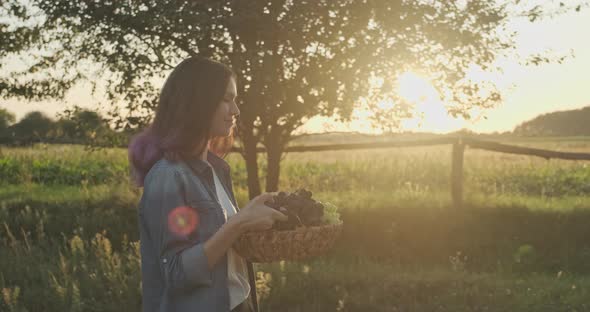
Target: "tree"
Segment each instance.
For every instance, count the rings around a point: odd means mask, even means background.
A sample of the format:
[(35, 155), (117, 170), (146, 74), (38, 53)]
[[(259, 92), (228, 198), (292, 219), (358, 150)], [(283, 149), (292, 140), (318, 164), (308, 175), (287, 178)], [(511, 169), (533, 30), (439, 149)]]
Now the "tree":
[(107, 121), (103, 119), (98, 112), (81, 108), (76, 106), (72, 109), (65, 110), (58, 121), (58, 136), (74, 139), (84, 140), (85, 142), (108, 134), (110, 129)]
[(36, 140), (41, 140), (47, 137), (47, 134), (53, 129), (54, 123), (52, 119), (51, 119), (41, 112), (37, 111), (33, 111), (28, 113), (17, 123), (13, 125), (10, 129), (14, 134), (15, 137), (21, 140), (29, 141)]
[[(64, 92), (78, 81), (92, 77), (96, 74), (85, 69), (88, 62), (96, 63), (107, 80), (108, 99), (115, 104), (123, 102), (129, 114), (121, 117), (115, 110), (110, 115), (118, 129), (137, 127), (148, 122), (155, 107), (160, 81), (173, 66), (186, 56), (199, 55), (213, 58), (230, 64), (239, 75), (238, 83), (242, 113), (238, 131), (242, 144), (247, 168), (250, 197), (260, 193), (256, 148), (259, 143), (266, 147), (268, 167), (266, 191), (278, 189), (280, 162), (284, 149), (293, 138), (292, 133), (308, 119), (317, 115), (335, 116), (346, 121), (357, 104), (361, 103), (377, 111), (377, 121), (385, 123), (408, 113), (408, 106), (402, 104), (394, 89), (398, 75), (409, 69), (430, 73), (448, 103), (452, 114), (464, 114), (472, 106), (491, 106), (502, 99), (493, 84), (468, 81), (466, 71), (473, 65), (488, 71), (498, 57), (512, 53), (515, 45), (512, 35), (501, 31), (511, 17), (522, 15), (532, 20), (580, 6), (557, 4), (549, 8), (530, 2), (496, 2), (480, 0), (465, 1), (371, 0), (306, 1), (268, 0), (232, 1), (228, 0), (172, 1), (139, 0), (122, 2), (102, 1), (32, 0), (23, 5), (18, 0), (9, 0), (1, 7), (15, 22), (13, 27), (2, 25), (0, 43), (7, 48), (0, 57), (42, 49), (36, 55), (36, 62), (27, 69), (0, 80), (0, 96), (33, 99), (63, 96)], [(389, 111), (383, 111), (375, 104), (385, 100), (401, 103)], [(537, 63), (546, 59), (537, 56)]]
[(3, 108), (0, 108), (0, 134), (3, 134), (6, 129), (15, 121), (15, 115), (7, 110)]
[(590, 125), (587, 120), (590, 120), (590, 106), (588, 106), (580, 109), (554, 112), (540, 115), (531, 120), (525, 122), (517, 126), (514, 130), (514, 134), (521, 136), (586, 136), (590, 135)]

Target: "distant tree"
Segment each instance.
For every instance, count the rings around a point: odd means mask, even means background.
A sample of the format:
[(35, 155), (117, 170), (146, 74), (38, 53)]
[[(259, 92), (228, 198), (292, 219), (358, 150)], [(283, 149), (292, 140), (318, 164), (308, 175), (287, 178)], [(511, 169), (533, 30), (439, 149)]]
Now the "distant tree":
[(33, 140), (41, 140), (46, 138), (49, 133), (53, 130), (54, 123), (53, 120), (48, 117), (43, 113), (38, 111), (34, 111), (26, 114), (19, 122), (15, 124), (10, 127), (9, 131), (13, 132), (15, 137), (22, 140), (26, 141)]
[(15, 122), (15, 115), (7, 110), (3, 108), (0, 108), (0, 135), (2, 135), (7, 128)]
[(541, 115), (529, 121), (523, 123), (515, 128), (514, 134), (524, 136), (590, 136), (590, 106), (580, 109), (555, 112)]
[(98, 112), (81, 108), (77, 106), (72, 109), (65, 110), (61, 115), (57, 123), (59, 135), (71, 138), (86, 139), (95, 137), (106, 131), (110, 130), (108, 123)]
[(463, 129), (460, 129), (451, 133), (451, 134), (455, 135), (464, 136), (475, 136), (478, 134), (472, 130), (465, 128), (461, 128)]
[(105, 118), (98, 112), (93, 110), (82, 108), (75, 105), (72, 109), (68, 109), (59, 114), (59, 118), (56, 124), (55, 137), (71, 142), (85, 144), (87, 148), (97, 148), (107, 146), (126, 146), (129, 137), (131, 137), (131, 133), (135, 133), (134, 129), (124, 129), (121, 131), (115, 131), (110, 125), (107, 118)]

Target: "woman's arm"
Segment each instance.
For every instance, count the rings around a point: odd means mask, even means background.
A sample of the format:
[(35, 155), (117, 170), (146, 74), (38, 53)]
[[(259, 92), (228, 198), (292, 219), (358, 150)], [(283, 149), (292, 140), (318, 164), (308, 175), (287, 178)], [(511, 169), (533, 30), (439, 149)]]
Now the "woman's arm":
[(169, 218), (174, 215), (175, 208), (188, 206), (184, 200), (184, 192), (181, 174), (175, 168), (163, 166), (155, 169), (146, 178), (144, 189), (144, 205), (141, 212), (145, 221), (145, 225), (154, 245), (154, 248), (160, 257), (159, 261), (167, 285), (172, 288), (181, 289), (212, 284), (212, 269), (241, 234), (247, 231), (251, 231), (270, 229), (276, 220), (286, 220), (287, 216), (263, 204), (267, 200), (273, 195), (269, 193), (260, 195), (251, 201), (235, 215), (228, 220), (222, 227), (205, 242), (194, 244), (194, 237), (196, 228), (189, 231), (177, 231), (169, 227)]
[(252, 200), (235, 215), (228, 220), (210, 239), (205, 242), (204, 249), (208, 259), (210, 268), (213, 267), (241, 234), (247, 231), (257, 231), (270, 229), (276, 220), (288, 220), (287, 216), (263, 204), (272, 197), (273, 193), (266, 193), (256, 197)]
[(152, 169), (145, 180), (143, 198), (140, 212), (147, 232), (150, 237), (167, 287), (178, 290), (208, 285), (212, 285), (212, 272), (207, 255), (205, 253), (204, 243), (195, 244), (195, 240), (197, 228), (185, 230), (180, 230), (170, 226), (170, 221), (178, 211), (178, 207), (190, 207), (184, 200), (184, 188), (180, 174), (175, 167), (163, 165)]
[(221, 226), (222, 227), (204, 243), (204, 251), (208, 260), (208, 265), (210, 269), (214, 267), (232, 245), (237, 238), (243, 233), (243, 225), (240, 220), (239, 220), (235, 217), (229, 218), (227, 222)]

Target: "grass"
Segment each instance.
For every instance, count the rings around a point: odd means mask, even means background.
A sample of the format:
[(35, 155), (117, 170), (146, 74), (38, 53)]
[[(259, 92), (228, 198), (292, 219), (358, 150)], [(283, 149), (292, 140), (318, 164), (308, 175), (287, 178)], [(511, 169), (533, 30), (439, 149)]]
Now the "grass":
[[(533, 274), (516, 278), (514, 275), (466, 272), (460, 268), (451, 269), (445, 268), (411, 269), (385, 265), (366, 261), (352, 264), (323, 260), (303, 264), (281, 263), (265, 266), (260, 273), (260, 279), (268, 284), (270, 289), (262, 294), (266, 299), (263, 306), (264, 310), (273, 311), (462, 311), (585, 311), (590, 307), (587, 302), (589, 278), (560, 273), (554, 274)], [(293, 289), (301, 290), (294, 297)]]
[[(465, 162), (465, 210), (452, 207), (449, 194), (450, 146), (437, 147), (306, 153), (292, 153), (285, 156), (280, 179), (281, 189), (290, 190), (303, 186), (314, 191), (314, 197), (340, 206), (345, 229), (335, 248), (323, 257), (307, 261), (258, 264), (258, 291), (263, 311), (587, 311), (590, 267), (590, 244), (586, 239), (590, 234), (590, 163), (540, 159), (467, 150)], [(3, 148), (0, 160), (0, 311), (121, 311), (121, 306), (134, 311), (140, 309), (140, 283), (136, 205), (142, 192), (129, 184), (125, 150), (109, 149), (90, 153), (78, 146), (38, 146), (31, 148)], [(247, 200), (245, 168), (240, 156), (232, 154), (227, 159), (231, 166), (235, 192), (241, 207)], [(590, 152), (590, 139), (576, 138), (567, 141), (544, 141), (532, 140), (516, 143), (530, 146)], [(265, 160), (260, 158), (260, 172), (265, 173)]]
[[(393, 148), (374, 150), (304, 153), (290, 153), (285, 156), (282, 165), (280, 184), (283, 189), (293, 189), (302, 186), (318, 192), (330, 191), (348, 192), (360, 190), (398, 190), (402, 189), (434, 191), (447, 191), (450, 186), (450, 146), (436, 146), (401, 149)], [(514, 194), (551, 197), (585, 195), (590, 192), (590, 161), (543, 160), (538, 158), (491, 153), (475, 150), (468, 150), (465, 159), (465, 193)], [(42, 145), (28, 149), (21, 148), (3, 149), (4, 157), (0, 157), (0, 185), (34, 183), (48, 185), (70, 185), (77, 186), (122, 183), (127, 182), (129, 172), (125, 149), (107, 149), (89, 153), (79, 146), (59, 146), (51, 148)], [(231, 154), (227, 159), (232, 167), (234, 184), (239, 188), (245, 188), (246, 182), (245, 164), (239, 155)], [(266, 162), (260, 157), (260, 176), (265, 177)], [(589, 143), (581, 150), (590, 151)]]

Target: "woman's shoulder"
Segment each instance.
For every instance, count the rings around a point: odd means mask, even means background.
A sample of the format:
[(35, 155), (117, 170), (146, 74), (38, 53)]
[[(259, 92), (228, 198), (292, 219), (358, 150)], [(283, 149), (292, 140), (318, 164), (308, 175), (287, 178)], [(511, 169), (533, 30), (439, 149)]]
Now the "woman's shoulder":
[(162, 158), (155, 163), (148, 172), (144, 180), (144, 185), (150, 184), (155, 182), (159, 182), (168, 181), (182, 174), (184, 168), (183, 164), (179, 161), (175, 162)]

